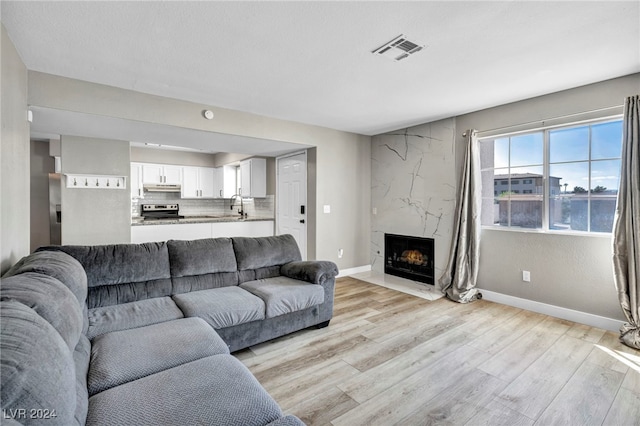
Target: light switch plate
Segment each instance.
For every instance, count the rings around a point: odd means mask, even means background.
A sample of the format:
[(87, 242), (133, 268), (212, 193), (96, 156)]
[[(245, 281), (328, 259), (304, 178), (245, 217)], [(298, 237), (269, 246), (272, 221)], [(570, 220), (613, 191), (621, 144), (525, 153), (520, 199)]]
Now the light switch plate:
[(331, 211), (330, 205), (324, 205), (323, 208), (324, 213), (330, 213)]

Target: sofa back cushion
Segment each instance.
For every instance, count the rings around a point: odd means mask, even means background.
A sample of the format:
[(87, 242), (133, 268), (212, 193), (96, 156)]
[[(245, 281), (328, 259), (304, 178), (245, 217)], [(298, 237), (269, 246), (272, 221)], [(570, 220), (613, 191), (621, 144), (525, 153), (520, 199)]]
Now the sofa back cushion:
[(21, 274), (28, 272), (43, 274), (55, 278), (64, 284), (74, 294), (80, 305), (84, 305), (87, 297), (87, 276), (83, 267), (76, 259), (63, 252), (57, 251), (39, 251), (24, 257), (13, 266), (7, 272), (3, 277), (8, 277)]
[(82, 308), (71, 291), (57, 279), (46, 275), (31, 272), (27, 272), (3, 279), (0, 288), (0, 297), (4, 300), (10, 299), (15, 300), (29, 307), (48, 322), (60, 335), (70, 350), (74, 350), (82, 334), (84, 321)]
[[(5, 300), (0, 302), (0, 312), (2, 324), (0, 331), (0, 378), (2, 385), (0, 392), (1, 407), (5, 416), (14, 416), (19, 422), (32, 422), (29, 416), (35, 412), (43, 422), (68, 425), (75, 424), (74, 419), (77, 401), (73, 353), (55, 329), (32, 309), (14, 300)], [(43, 417), (56, 415), (47, 420)]]
[(279, 270), (280, 266), (293, 261), (297, 261), (301, 260), (301, 255), (297, 243), (292, 235), (287, 234), (278, 236), (250, 238), (252, 237), (236, 237), (232, 238), (233, 246), (240, 275), (240, 282), (244, 282), (257, 279), (267, 278), (279, 275)]
[(77, 259), (86, 271), (88, 286), (88, 296), (87, 303), (89, 308), (99, 307), (131, 302), (156, 297), (167, 296), (171, 294), (171, 285), (169, 261), (167, 246), (165, 242), (155, 243), (99, 245), (89, 246), (48, 246), (37, 250), (62, 251)]
[(167, 244), (173, 288), (173, 293), (178, 294), (193, 291), (230, 286), (238, 284), (236, 259), (231, 239), (227, 238), (209, 238), (188, 241), (174, 240), (169, 240)]

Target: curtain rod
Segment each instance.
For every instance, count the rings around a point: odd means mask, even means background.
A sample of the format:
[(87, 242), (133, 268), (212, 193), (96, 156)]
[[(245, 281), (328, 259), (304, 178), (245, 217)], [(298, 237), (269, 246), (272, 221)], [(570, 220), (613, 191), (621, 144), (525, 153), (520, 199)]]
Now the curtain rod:
[[(485, 130), (478, 131), (478, 134), (483, 133), (487, 133), (499, 131), (531, 125), (538, 123), (541, 123), (541, 126), (544, 128), (545, 122), (559, 120), (593, 113), (622, 108), (623, 106), (622, 104), (613, 106), (596, 109), (555, 117), (523, 123), (515, 125), (508, 126)], [(468, 136), (468, 131), (466, 131), (461, 135), (464, 137)]]

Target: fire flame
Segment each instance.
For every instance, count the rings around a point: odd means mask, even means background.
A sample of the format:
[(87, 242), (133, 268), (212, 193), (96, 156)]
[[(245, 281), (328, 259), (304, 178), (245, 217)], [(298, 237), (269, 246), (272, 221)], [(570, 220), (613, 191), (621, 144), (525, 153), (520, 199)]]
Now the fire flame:
[(418, 250), (404, 250), (400, 259), (400, 260), (406, 262), (410, 264), (419, 265), (426, 265), (427, 261), (426, 257)]

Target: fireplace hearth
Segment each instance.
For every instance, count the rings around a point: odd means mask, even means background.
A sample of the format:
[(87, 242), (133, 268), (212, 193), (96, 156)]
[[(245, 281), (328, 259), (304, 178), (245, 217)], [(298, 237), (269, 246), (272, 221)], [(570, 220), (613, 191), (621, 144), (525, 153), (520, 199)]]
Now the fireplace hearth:
[(435, 283), (434, 278), (434, 239), (428, 238), (408, 236), (392, 234), (385, 234), (385, 264), (384, 273), (432, 285)]

